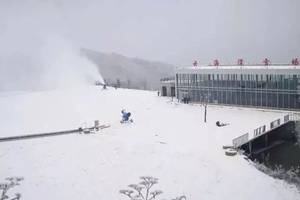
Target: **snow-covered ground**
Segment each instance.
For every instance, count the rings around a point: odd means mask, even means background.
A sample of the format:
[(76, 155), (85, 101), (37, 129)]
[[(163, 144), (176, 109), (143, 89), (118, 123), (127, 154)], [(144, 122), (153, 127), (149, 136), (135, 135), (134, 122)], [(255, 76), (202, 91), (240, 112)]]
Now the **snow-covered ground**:
[[(38, 133), (71, 129), (86, 125), (92, 125), (94, 120), (98, 119), (101, 124), (110, 124), (111, 128), (103, 129), (100, 133), (87, 135), (79, 134), (5, 142), (0, 143), (0, 182), (10, 176), (21, 176), (25, 178), (19, 186), (12, 189), (22, 194), (22, 199), (75, 199), (79, 200), (98, 199), (127, 199), (119, 193), (119, 189), (126, 189), (127, 185), (138, 182), (140, 176), (152, 176), (158, 178), (159, 182), (155, 187), (164, 192), (159, 199), (171, 199), (177, 196), (186, 195), (188, 199), (197, 199), (214, 200), (221, 199), (242, 200), (252, 199), (289, 200), (300, 199), (300, 194), (294, 186), (288, 184), (281, 180), (277, 180), (259, 171), (241, 156), (229, 157), (224, 154), (223, 145), (231, 144), (232, 139), (286, 114), (282, 112), (261, 111), (257, 110), (216, 106), (208, 106), (207, 123), (203, 122), (204, 107), (197, 105), (188, 105), (172, 102), (170, 98), (157, 97), (156, 92), (115, 89), (102, 90), (97, 87), (82, 87), (82, 88), (26, 93), (9, 93), (0, 95), (0, 137), (30, 133)], [(131, 112), (134, 120), (134, 124), (120, 124), (120, 112), (122, 108)], [(231, 124), (221, 128), (214, 126), (217, 120)]]

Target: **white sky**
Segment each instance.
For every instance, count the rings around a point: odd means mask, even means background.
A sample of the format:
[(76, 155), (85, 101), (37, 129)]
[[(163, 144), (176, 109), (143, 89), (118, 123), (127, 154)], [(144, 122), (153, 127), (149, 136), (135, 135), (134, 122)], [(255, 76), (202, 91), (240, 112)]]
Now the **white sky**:
[(294, 0), (170, 0), (51, 0), (0, 0), (0, 53), (10, 56), (18, 51), (30, 53), (34, 47), (42, 45), (45, 37), (52, 34), (61, 35), (79, 46), (105, 52), (115, 52), (129, 56), (162, 61), (178, 65), (190, 65), (195, 58), (203, 64), (207, 64), (217, 57), (221, 64), (236, 62), (237, 58), (242, 57), (249, 62), (260, 62), (264, 57), (269, 57), (273, 63), (278, 62), (289, 62), (294, 57), (300, 57), (300, 26), (298, 21), (300, 17), (300, 0)]

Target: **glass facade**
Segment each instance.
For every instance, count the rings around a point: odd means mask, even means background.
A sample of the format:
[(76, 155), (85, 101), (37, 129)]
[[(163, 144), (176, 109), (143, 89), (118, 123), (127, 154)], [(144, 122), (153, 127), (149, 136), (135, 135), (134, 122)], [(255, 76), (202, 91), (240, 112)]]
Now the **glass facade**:
[(181, 100), (182, 98), (187, 97), (193, 102), (205, 102), (216, 104), (235, 105), (249, 107), (270, 108), (279, 109), (300, 110), (300, 74), (257, 74), (253, 73), (249, 74), (235, 73), (217, 73), (207, 73), (203, 74), (199, 73), (176, 73), (176, 97)]

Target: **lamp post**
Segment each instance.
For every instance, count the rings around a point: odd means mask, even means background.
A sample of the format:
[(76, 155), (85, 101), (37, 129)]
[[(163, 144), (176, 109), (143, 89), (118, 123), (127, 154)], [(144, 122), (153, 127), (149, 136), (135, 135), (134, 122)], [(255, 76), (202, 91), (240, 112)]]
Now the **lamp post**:
[(205, 108), (204, 117), (204, 122), (206, 123), (207, 109), (207, 103), (205, 103), (204, 108)]
[(204, 121), (206, 124), (207, 118), (207, 110), (208, 100), (209, 94), (201, 94), (202, 104), (204, 107)]

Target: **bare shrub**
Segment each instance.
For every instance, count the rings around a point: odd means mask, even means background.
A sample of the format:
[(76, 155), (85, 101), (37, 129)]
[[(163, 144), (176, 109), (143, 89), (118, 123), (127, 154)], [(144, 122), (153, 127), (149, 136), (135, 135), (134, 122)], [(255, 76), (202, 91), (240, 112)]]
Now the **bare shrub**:
[(21, 198), (21, 194), (19, 193), (15, 193), (15, 196), (11, 198), (10, 196), (9, 198), (8, 192), (10, 189), (16, 186), (20, 185), (20, 181), (24, 180), (23, 179), (22, 177), (9, 177), (5, 179), (6, 181), (7, 182), (0, 183), (0, 191), (1, 193), (0, 200), (4, 200), (8, 199), (13, 200), (19, 200)]
[[(141, 178), (140, 176), (141, 182), (137, 184), (131, 184), (127, 186), (131, 189), (123, 190), (121, 190), (118, 192), (126, 196), (131, 200), (152, 200), (156, 199), (159, 195), (163, 193), (161, 190), (156, 190), (152, 191), (151, 189), (154, 185), (158, 183), (158, 179), (150, 176), (142, 176)], [(186, 198), (185, 196), (181, 196), (171, 200), (186, 200)]]

